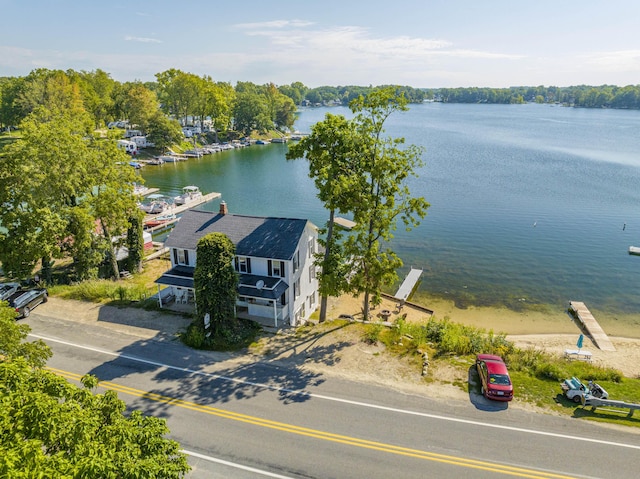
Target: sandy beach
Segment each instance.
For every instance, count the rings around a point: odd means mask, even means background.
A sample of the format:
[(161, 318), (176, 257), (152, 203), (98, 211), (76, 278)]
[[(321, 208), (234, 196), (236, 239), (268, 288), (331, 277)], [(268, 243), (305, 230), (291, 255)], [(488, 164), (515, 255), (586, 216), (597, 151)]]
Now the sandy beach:
[[(426, 306), (433, 311), (436, 318), (441, 319), (447, 317), (452, 321), (490, 330), (496, 333), (503, 333), (519, 347), (525, 348), (532, 347), (542, 349), (551, 353), (562, 355), (565, 349), (576, 349), (577, 340), (582, 331), (566, 311), (550, 312), (535, 311), (517, 312), (505, 308), (483, 307), (457, 308), (452, 301), (433, 300)], [(592, 352), (594, 363), (619, 369), (626, 377), (640, 378), (640, 327), (635, 327), (632, 320), (621, 321), (605, 317), (600, 323), (617, 351), (602, 351), (586, 336), (582, 349)], [(420, 321), (429, 318), (424, 312), (407, 304), (398, 314), (396, 301), (384, 298), (382, 304), (372, 312), (372, 319), (381, 319), (380, 311), (387, 310), (391, 312), (390, 321), (405, 313), (408, 321)], [(331, 299), (328, 316), (336, 318), (341, 314), (348, 314), (361, 319), (362, 299), (349, 296)]]

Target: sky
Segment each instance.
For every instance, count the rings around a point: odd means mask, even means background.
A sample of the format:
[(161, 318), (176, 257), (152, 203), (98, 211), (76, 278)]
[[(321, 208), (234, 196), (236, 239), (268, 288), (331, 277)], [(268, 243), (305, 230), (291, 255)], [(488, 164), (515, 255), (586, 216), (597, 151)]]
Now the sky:
[(300, 81), (308, 87), (398, 84), (420, 88), (603, 85), (640, 85), (640, 0), (385, 0), (268, 0), (134, 0), (0, 0), (0, 76), (24, 76), (38, 68), (84, 71), (106, 70), (115, 81), (155, 81), (155, 74), (172, 68), (236, 85), (237, 81), (282, 85)]

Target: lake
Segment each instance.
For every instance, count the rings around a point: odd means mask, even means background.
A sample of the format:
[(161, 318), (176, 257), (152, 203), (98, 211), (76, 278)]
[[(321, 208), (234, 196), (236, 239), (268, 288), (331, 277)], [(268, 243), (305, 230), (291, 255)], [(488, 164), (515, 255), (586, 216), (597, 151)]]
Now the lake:
[[(474, 105), (427, 103), (411, 106), (408, 112), (393, 114), (386, 123), (386, 133), (424, 147), (424, 166), (409, 183), (414, 196), (424, 196), (431, 205), (420, 226), (407, 233), (400, 224), (391, 246), (405, 262), (401, 277), (413, 266), (425, 269), (416, 295), (426, 294), (452, 299), (461, 307), (473, 305), (506, 306), (515, 309), (544, 306), (566, 308), (569, 300), (584, 301), (590, 308), (623, 313), (640, 313), (640, 257), (627, 254), (630, 245), (640, 246), (640, 111), (579, 109), (547, 105)], [(205, 193), (219, 191), (233, 214), (307, 218), (321, 226), (328, 216), (318, 200), (305, 160), (285, 161), (286, 144), (272, 144), (219, 153), (179, 163), (145, 167), (141, 173), (149, 187), (159, 187), (164, 194), (177, 195), (184, 185), (197, 184)], [(328, 112), (351, 117), (349, 108), (338, 107), (301, 110), (295, 128), (305, 133)], [(220, 199), (202, 207), (217, 212)]]

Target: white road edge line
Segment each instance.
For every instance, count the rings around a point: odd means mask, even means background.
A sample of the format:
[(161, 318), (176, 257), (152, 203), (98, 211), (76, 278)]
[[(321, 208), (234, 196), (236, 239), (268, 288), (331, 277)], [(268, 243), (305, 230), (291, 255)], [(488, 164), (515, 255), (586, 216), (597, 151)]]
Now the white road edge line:
[(32, 337), (65, 345), (142, 363), (197, 375), (275, 391), (318, 399), (391, 412), (465, 424), (491, 428), (558, 438), (574, 441), (579, 441), (627, 448), (640, 450), (640, 445), (628, 444), (583, 437), (515, 427), (486, 423), (477, 421), (443, 416), (395, 408), (312, 393), (302, 390), (295, 390), (223, 376), (170, 365), (155, 361), (84, 345), (34, 334), (28, 334)]
[(183, 453), (203, 460), (216, 463), (250, 472), (259, 474), (265, 476), (278, 479), (292, 479), (294, 478), (273, 473), (231, 462), (194, 452), (186, 450), (182, 450)]

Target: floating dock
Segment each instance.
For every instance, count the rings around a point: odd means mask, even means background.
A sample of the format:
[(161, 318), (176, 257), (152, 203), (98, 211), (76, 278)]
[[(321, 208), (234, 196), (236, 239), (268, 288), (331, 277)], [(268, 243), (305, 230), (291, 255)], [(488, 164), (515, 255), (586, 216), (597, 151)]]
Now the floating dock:
[[(213, 192), (205, 195), (184, 205), (175, 206), (170, 209), (170, 211), (166, 211), (158, 214), (146, 215), (144, 221), (149, 221), (160, 215), (169, 213), (178, 214), (219, 197), (221, 196), (221, 193)], [(181, 219), (178, 217), (156, 226), (143, 228), (149, 232), (153, 232), (166, 229)]]
[(405, 279), (398, 290), (394, 296), (397, 299), (401, 301), (406, 301), (415, 287), (423, 271), (422, 269), (418, 269), (412, 267)]
[(334, 221), (334, 223), (348, 230), (350, 230), (357, 225), (354, 221), (346, 219), (346, 218), (339, 217), (335, 217), (333, 221)]
[(607, 351), (617, 351), (604, 331), (583, 302), (570, 301), (570, 309), (586, 331), (595, 344), (600, 350)]

